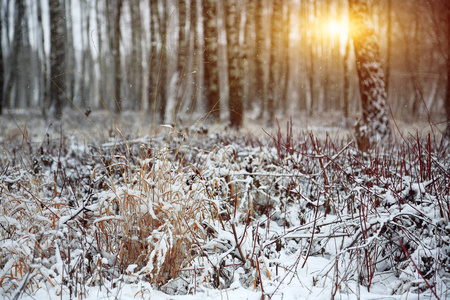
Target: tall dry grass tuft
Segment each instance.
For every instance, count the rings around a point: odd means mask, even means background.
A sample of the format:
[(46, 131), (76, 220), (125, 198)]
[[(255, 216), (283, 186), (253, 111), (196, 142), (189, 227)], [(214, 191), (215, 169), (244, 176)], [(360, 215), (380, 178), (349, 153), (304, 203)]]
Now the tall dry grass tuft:
[[(111, 200), (109, 205), (116, 205), (115, 214), (120, 217), (115, 234), (121, 237), (116, 247), (119, 249), (120, 267), (122, 271), (127, 269), (129, 265), (135, 265), (134, 274), (139, 277), (144, 276), (159, 286), (165, 284), (169, 279), (177, 277), (181, 269), (187, 265), (191, 259), (190, 252), (193, 243), (192, 234), (201, 236), (203, 232), (199, 226), (207, 213), (204, 203), (207, 199), (204, 187), (200, 185), (195, 186), (186, 184), (186, 170), (173, 161), (169, 160), (168, 149), (163, 148), (156, 156), (142, 161), (142, 168), (134, 173), (130, 173), (127, 186), (121, 187), (115, 192), (116, 198)], [(148, 173), (142, 170), (148, 168)]]

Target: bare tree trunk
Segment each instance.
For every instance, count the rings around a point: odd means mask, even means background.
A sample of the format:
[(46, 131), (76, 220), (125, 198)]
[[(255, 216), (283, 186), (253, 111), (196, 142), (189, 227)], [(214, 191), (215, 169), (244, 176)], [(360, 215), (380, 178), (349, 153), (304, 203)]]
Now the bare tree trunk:
[(184, 82), (186, 71), (187, 64), (188, 60), (188, 40), (186, 35), (187, 13), (187, 5), (186, 0), (180, 0), (177, 7), (179, 19), (178, 44), (177, 66), (176, 69), (178, 80), (176, 90), (174, 108), (173, 106), (172, 122), (176, 124), (176, 119), (180, 111), (185, 93), (184, 86)]
[[(23, 45), (23, 31), (24, 29), (23, 22), (25, 14), (25, 0), (17, 0), (15, 3), (15, 19), (13, 41), (11, 47), (14, 50), (9, 54), (8, 63), (10, 70), (9, 76), (7, 77), (5, 85), (6, 85), (5, 97), (8, 99), (12, 99), (13, 96), (18, 94), (17, 90), (18, 88), (19, 75), (22, 71), (20, 70), (19, 61), (19, 53)], [(18, 102), (17, 99), (14, 99), (13, 104)], [(4, 105), (7, 107), (9, 103), (5, 102)], [(9, 32), (6, 29), (5, 32)]]
[(219, 85), (218, 62), (218, 38), (217, 15), (217, 5), (216, 0), (202, 0), (203, 24), (205, 45), (204, 56), (204, 82), (205, 88), (206, 108), (213, 122), (217, 122), (220, 121), (220, 98)]
[(192, 79), (192, 86), (193, 90), (188, 110), (191, 112), (196, 110), (198, 93), (198, 88), (200, 79), (199, 72), (200, 68), (199, 51), (200, 50), (198, 38), (198, 34), (197, 27), (198, 21), (197, 0), (190, 0), (189, 20), (190, 24), (190, 32), (192, 43), (190, 46), (192, 53), (192, 63), (195, 73), (191, 73)]
[(291, 0), (286, 1), (286, 6), (287, 10), (285, 19), (284, 23), (283, 38), (283, 54), (282, 59), (284, 78), (284, 85), (282, 89), (281, 102), (283, 113), (286, 113), (288, 106), (288, 93), (290, 77), (290, 48), (289, 50), (290, 44), (290, 29), (291, 27), (290, 22)]
[[(300, 32), (297, 38), (301, 39), (298, 43), (300, 47), (299, 52), (300, 58), (299, 62), (299, 74), (300, 80), (298, 86), (297, 91), (299, 95), (297, 102), (298, 106), (302, 111), (308, 111), (309, 91), (308, 85), (309, 63), (309, 43), (308, 32), (310, 32), (309, 19), (309, 5), (308, 1), (301, 1), (300, 8), (298, 15), (299, 23), (297, 28)], [(302, 73), (300, 70), (305, 70)]]
[[(101, 18), (104, 14), (105, 13), (101, 11), (100, 2), (101, 1), (96, 1), (95, 5), (96, 15), (97, 36), (98, 42), (98, 60), (101, 61), (102, 59), (102, 52), (103, 48), (102, 44), (103, 40), (102, 27), (102, 22)], [(98, 79), (98, 87), (97, 87), (100, 94), (105, 94), (105, 76), (100, 75)], [(100, 74), (102, 74), (102, 69), (100, 69)]]
[(247, 1), (245, 8), (246, 19), (244, 27), (244, 54), (245, 72), (244, 72), (246, 88), (245, 95), (245, 108), (250, 109), (255, 102), (254, 96), (255, 92), (255, 79), (256, 75), (255, 68), (255, 60), (253, 59), (256, 55), (254, 44), (254, 40), (252, 35), (255, 31), (255, 24), (256, 2), (258, 1)]
[[(73, 23), (71, 14), (72, 6), (72, 0), (66, 0), (62, 2), (65, 17), (64, 20), (63, 32), (65, 40), (65, 57), (66, 71), (75, 69), (75, 53), (73, 31)], [(64, 78), (66, 87), (65, 90), (66, 97), (73, 101), (75, 96), (75, 77), (72, 73)]]
[(132, 21), (132, 52), (131, 56), (132, 64), (132, 72), (130, 80), (132, 82), (131, 93), (133, 96), (131, 100), (133, 109), (142, 108), (143, 104), (142, 98), (143, 72), (142, 61), (143, 57), (142, 46), (142, 28), (141, 15), (140, 0), (133, 0), (129, 2)]
[(166, 51), (167, 45), (167, 30), (168, 14), (167, 1), (163, 0), (163, 8), (161, 17), (158, 13), (159, 38), (162, 38), (162, 46), (159, 58), (159, 62), (158, 71), (159, 79), (157, 82), (157, 91), (155, 92), (159, 94), (159, 116), (162, 123), (166, 122), (167, 96), (167, 55)]
[[(97, 92), (99, 83), (97, 79), (95, 74), (96, 74), (93, 60), (92, 55), (90, 50), (91, 38), (91, 19), (89, 15), (86, 19), (85, 32), (83, 33), (83, 37), (85, 40), (82, 63), (83, 74), (89, 74), (89, 77), (93, 84), (97, 87)], [(93, 104), (99, 99), (93, 98), (94, 92), (88, 85), (84, 85), (82, 92), (82, 103), (83, 107), (88, 108), (88, 112), (93, 106), (97, 106)], [(89, 9), (88, 5), (87, 0), (80, 1), (85, 9)], [(101, 39), (99, 39), (97, 44), (99, 53), (100, 55), (100, 49)], [(97, 31), (101, 31), (98, 27)]]
[(392, 0), (386, 0), (388, 1), (387, 10), (387, 41), (387, 51), (386, 64), (385, 71), (386, 69), (385, 80), (385, 87), (388, 100), (389, 98), (389, 84), (390, 80), (391, 58), (391, 54), (392, 32)]
[(243, 75), (241, 72), (243, 69), (243, 61), (241, 57), (239, 41), (239, 29), (240, 19), (237, 10), (237, 0), (229, 0), (225, 2), (226, 19), (227, 49), (228, 69), (229, 97), (228, 104), (230, 115), (230, 125), (238, 130), (242, 126), (243, 118)]
[(255, 86), (256, 93), (255, 95), (260, 106), (260, 112), (259, 119), (262, 119), (264, 117), (265, 109), (265, 97), (264, 70), (264, 53), (265, 47), (264, 28), (263, 21), (264, 23), (263, 12), (264, 8), (263, 4), (263, 0), (253, 0), (256, 2), (255, 13), (255, 40), (256, 58), (255, 65), (256, 63)]
[(279, 62), (280, 56), (280, 46), (282, 42), (282, 38), (281, 34), (283, 30), (283, 23), (282, 25), (283, 17), (282, 11), (283, 5), (283, 0), (273, 0), (273, 6), (271, 22), (271, 28), (270, 61), (269, 69), (268, 92), (268, 107), (267, 107), (269, 115), (268, 123), (271, 124), (274, 122), (275, 109), (274, 102), (276, 97), (277, 101), (279, 99), (279, 95), (277, 95), (277, 88), (280, 82), (280, 66)]
[(346, 43), (345, 51), (343, 59), (343, 106), (344, 116), (346, 120), (346, 122), (349, 117), (349, 113), (350, 91), (350, 81), (349, 66), (350, 42), (350, 37), (348, 37)]
[(116, 113), (121, 111), (122, 107), (121, 98), (121, 85), (122, 81), (121, 64), (121, 58), (120, 45), (121, 35), (120, 22), (123, 0), (116, 0), (115, 14), (114, 19), (115, 20), (114, 27), (114, 38), (112, 42), (113, 46), (112, 50), (114, 58), (114, 66), (115, 70), (114, 72), (115, 76), (114, 79), (115, 97), (116, 101), (115, 110)]
[(64, 35), (65, 21), (65, 14), (64, 7), (60, 0), (50, 0), (49, 6), (50, 8), (50, 19), (51, 41), (50, 59), (51, 65), (51, 76), (50, 95), (52, 116), (57, 120), (61, 119), (62, 115), (65, 88), (64, 84), (65, 82), (63, 74), (66, 69), (65, 64), (65, 44), (66, 40)]
[(39, 97), (40, 101), (39, 104), (41, 108), (42, 117), (46, 120), (48, 117), (48, 111), (50, 104), (49, 93), (50, 89), (49, 87), (50, 79), (49, 81), (48, 62), (48, 57), (45, 52), (45, 38), (43, 20), (42, 16), (43, 10), (43, 3), (39, 1), (37, 11), (37, 16), (39, 31), (40, 39), (40, 43), (39, 47), (40, 53), (39, 57), (40, 61), (40, 65), (42, 66), (43, 71), (41, 71), (41, 75), (39, 79), (40, 81), (40, 86)]
[(353, 42), (355, 51), (356, 67), (359, 80), (359, 85), (362, 104), (362, 116), (355, 128), (356, 132), (356, 139), (361, 150), (366, 150), (372, 147), (377, 142), (382, 142), (390, 140), (391, 136), (391, 129), (389, 121), (384, 78), (384, 73), (381, 64), (379, 49), (374, 30), (369, 21), (369, 14), (367, 2), (364, 0), (349, 0), (350, 21), (352, 25), (351, 35)]
[[(150, 60), (148, 92), (148, 111), (153, 114), (153, 128), (158, 117), (161, 123), (165, 121), (166, 107), (166, 91), (167, 69), (166, 71), (167, 62), (165, 50), (166, 48), (166, 33), (167, 11), (167, 2), (163, 0), (163, 10), (160, 15), (158, 4), (158, 1), (153, 0), (149, 0), (150, 10), (150, 25), (151, 35)], [(158, 43), (162, 43), (160, 47), (158, 47)]]
[(423, 89), (420, 77), (420, 63), (421, 59), (420, 50), (420, 42), (421, 40), (419, 36), (421, 28), (420, 27), (420, 14), (417, 10), (414, 13), (414, 33), (412, 39), (412, 43), (411, 47), (406, 47), (407, 51), (406, 55), (410, 61), (408, 65), (410, 69), (410, 75), (412, 86), (414, 96), (413, 97), (412, 109), (411, 114), (414, 119), (420, 115), (420, 105), (422, 98), (423, 93)]
[(159, 75), (158, 70), (158, 57), (159, 59), (157, 43), (158, 39), (158, 33), (157, 29), (158, 23), (158, 2), (153, 0), (149, 0), (150, 12), (150, 40), (149, 67), (149, 71), (150, 73), (148, 79), (149, 80), (147, 88), (148, 100), (148, 112), (153, 114), (154, 119), (156, 116), (156, 111), (158, 79)]
[(309, 48), (310, 59), (309, 82), (310, 97), (310, 101), (308, 109), (308, 115), (311, 116), (313, 112), (316, 107), (316, 103), (315, 78), (315, 50), (317, 38), (316, 39), (317, 32), (316, 28), (317, 20), (317, 5), (314, 0), (313, 4), (313, 17), (314, 19), (312, 28), (310, 28), (311, 32)]

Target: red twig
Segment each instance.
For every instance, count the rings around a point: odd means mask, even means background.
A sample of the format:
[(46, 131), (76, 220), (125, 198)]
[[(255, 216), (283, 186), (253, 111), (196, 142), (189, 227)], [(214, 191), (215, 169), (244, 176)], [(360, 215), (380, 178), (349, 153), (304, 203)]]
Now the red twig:
[(262, 300), (264, 297), (264, 290), (263, 285), (262, 278), (259, 265), (259, 258), (260, 257), (256, 256), (256, 265), (258, 273), (260, 283), (262, 294)]
[(428, 282), (423, 275), (417, 266), (412, 258), (404, 245), (399, 238), (398, 240), (402, 247), (405, 252), (413, 264), (417, 271), (420, 275), (426, 284), (437, 299), (440, 300), (436, 293)]

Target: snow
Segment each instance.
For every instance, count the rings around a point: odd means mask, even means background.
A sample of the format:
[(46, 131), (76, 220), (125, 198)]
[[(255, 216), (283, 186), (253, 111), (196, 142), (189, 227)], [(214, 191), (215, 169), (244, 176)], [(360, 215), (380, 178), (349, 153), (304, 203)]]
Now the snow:
[[(0, 264), (1, 296), (12, 298), (20, 291), (20, 299), (49, 299), (77, 297), (88, 299), (261, 299), (262, 295), (276, 299), (408, 299), (433, 297), (419, 270), (442, 300), (449, 297), (449, 261), (450, 247), (448, 213), (448, 149), (436, 147), (429, 156), (416, 154), (415, 141), (407, 145), (411, 158), (394, 149), (364, 155), (357, 150), (352, 140), (336, 144), (317, 141), (317, 149), (307, 143), (308, 137), (300, 136), (293, 141), (292, 150), (277, 146), (270, 138), (254, 145), (251, 137), (227, 133), (227, 143), (220, 133), (194, 137), (188, 129), (184, 138), (174, 136), (169, 144), (162, 139), (108, 140), (84, 143), (71, 136), (62, 141), (29, 146), (34, 158), (23, 155), (22, 163), (11, 165), (6, 172), (0, 171), (0, 198), (2, 205), (0, 216)], [(429, 175), (414, 166), (419, 163), (429, 166)], [(151, 157), (141, 157), (139, 149), (151, 149)], [(175, 157), (182, 151), (188, 161)], [(0, 156), (1, 166), (10, 157)], [(400, 247), (400, 242), (406, 247), (408, 255)]]

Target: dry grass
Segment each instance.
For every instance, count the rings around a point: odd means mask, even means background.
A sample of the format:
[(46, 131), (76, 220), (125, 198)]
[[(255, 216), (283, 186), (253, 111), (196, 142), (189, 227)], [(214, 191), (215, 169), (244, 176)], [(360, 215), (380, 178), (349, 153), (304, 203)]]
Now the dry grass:
[[(60, 134), (58, 139), (48, 139), (41, 143), (30, 143), (25, 133), (19, 144), (3, 142), (3, 153), (0, 160), (1, 238), (0, 281), (3, 294), (12, 296), (54, 286), (59, 293), (84, 298), (89, 286), (100, 286), (108, 290), (116, 288), (122, 283), (148, 280), (157, 288), (174, 293), (194, 293), (203, 287), (226, 288), (232, 285), (236, 271), (243, 286), (263, 290), (266, 283), (280, 285), (311, 256), (322, 255), (333, 256), (334, 260), (322, 279), (324, 285), (331, 280), (334, 296), (354, 282), (370, 288), (374, 281), (388, 274), (397, 278), (399, 285), (392, 293), (417, 292), (447, 293), (445, 283), (450, 274), (448, 257), (450, 246), (447, 236), (450, 206), (448, 145), (433, 136), (409, 138), (388, 148), (378, 148), (362, 154), (350, 139), (325, 137), (321, 140), (311, 133), (294, 135), (291, 122), (286, 128), (267, 134), (268, 140), (236, 134), (189, 137), (193, 132), (186, 131), (187, 136), (170, 131), (150, 139), (115, 139), (108, 143), (85, 145)], [(274, 259), (279, 251), (298, 255), (295, 265), (284, 265)], [(410, 283), (411, 274), (421, 274), (423, 280)], [(275, 276), (284, 269), (285, 275)], [(275, 234), (270, 228), (280, 228)]]

